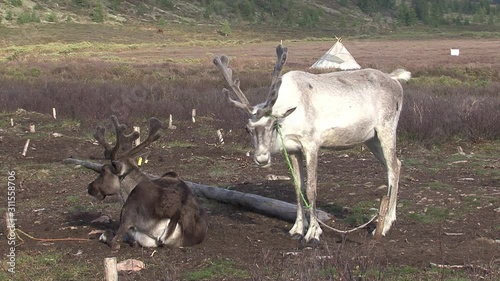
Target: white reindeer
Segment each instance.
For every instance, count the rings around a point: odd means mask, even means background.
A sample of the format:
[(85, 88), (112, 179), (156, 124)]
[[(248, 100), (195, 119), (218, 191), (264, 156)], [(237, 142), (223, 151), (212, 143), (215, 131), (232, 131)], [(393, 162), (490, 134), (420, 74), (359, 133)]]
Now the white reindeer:
[[(403, 102), (403, 90), (398, 80), (407, 81), (411, 76), (410, 72), (400, 69), (388, 74), (372, 69), (366, 69), (354, 71), (313, 74), (300, 71), (290, 71), (280, 77), (281, 70), (287, 59), (287, 49), (279, 45), (276, 49), (278, 59), (273, 72), (271, 87), (267, 101), (252, 107), (241, 90), (239, 79), (232, 80), (232, 70), (228, 65), (228, 59), (225, 55), (214, 58), (214, 63), (220, 70), (239, 101), (230, 97), (230, 93), (227, 89), (223, 90), (231, 104), (244, 111), (249, 117), (247, 127), (253, 142), (255, 163), (268, 167), (271, 163), (271, 154), (279, 152), (283, 146), (290, 155), (294, 173), (298, 176), (300, 189), (296, 188), (297, 206), (297, 215), (295, 223), (289, 232), (291, 236), (304, 238), (306, 243), (318, 243), (322, 230), (315, 215), (316, 211), (318, 150), (322, 147), (341, 149), (349, 148), (357, 144), (364, 143), (384, 166), (387, 172), (389, 205), (381, 234), (384, 236), (396, 219), (396, 204), (401, 162), (396, 157), (396, 129)], [(304, 186), (304, 179), (306, 179), (306, 192), (310, 207), (309, 227), (304, 237), (306, 223), (300, 193)], [(305, 159), (307, 175), (305, 178), (302, 163)], [(282, 145), (278, 132), (278, 128), (283, 139)]]

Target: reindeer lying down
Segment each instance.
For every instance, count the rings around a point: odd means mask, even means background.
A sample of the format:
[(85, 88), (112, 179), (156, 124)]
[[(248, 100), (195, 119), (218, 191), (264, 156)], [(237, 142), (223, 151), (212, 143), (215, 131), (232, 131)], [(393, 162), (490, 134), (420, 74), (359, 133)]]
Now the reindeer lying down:
[(155, 247), (163, 245), (174, 247), (180, 247), (189, 246), (201, 243), (206, 235), (208, 225), (207, 215), (188, 186), (172, 171), (155, 180), (145, 180), (141, 182), (132, 190), (121, 211), (120, 226), (116, 234), (111, 240), (107, 236), (105, 242), (109, 243), (113, 251), (120, 248), (119, 242), (125, 237), (125, 241), (130, 242), (133, 246), (138, 244), (144, 247)]
[(135, 165), (135, 157), (146, 147), (159, 138), (159, 131), (162, 127), (162, 123), (156, 118), (150, 118), (150, 130), (148, 138), (136, 147), (126, 149), (122, 155), (118, 156), (121, 147), (137, 138), (138, 134), (124, 135), (126, 127), (118, 122), (116, 116), (111, 117), (116, 131), (117, 139), (115, 146), (111, 148), (104, 145), (104, 128), (98, 128), (95, 138), (106, 148), (105, 157), (111, 159), (111, 164), (104, 165), (97, 179), (90, 183), (88, 187), (89, 194), (101, 200), (107, 196), (119, 193), (125, 202), (121, 210), (120, 225), (115, 236), (108, 232), (102, 235), (100, 240), (110, 245), (113, 251), (120, 248), (120, 241), (125, 240), (133, 246), (138, 244), (144, 247), (155, 247), (163, 245), (174, 247), (180, 247), (189, 246), (201, 243), (206, 236), (208, 225), (208, 215), (188, 186), (173, 172), (166, 173), (159, 179), (152, 180)]

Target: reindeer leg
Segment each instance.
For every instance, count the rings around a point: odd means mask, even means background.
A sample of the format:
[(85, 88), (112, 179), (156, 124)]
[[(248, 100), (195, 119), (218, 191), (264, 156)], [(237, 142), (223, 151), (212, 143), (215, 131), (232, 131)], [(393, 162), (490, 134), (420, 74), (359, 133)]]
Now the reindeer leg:
[(124, 216), (122, 215), (121, 223), (120, 224), (119, 228), (116, 233), (112, 240), (110, 242), (111, 250), (116, 250), (120, 249), (120, 242), (122, 242), (123, 238), (130, 228), (134, 226), (126, 220), (123, 220)]
[[(387, 173), (388, 187), (387, 195), (389, 198), (389, 205), (383, 222), (383, 229), (375, 232), (385, 235), (392, 225), (396, 218), (397, 194), (401, 163), (396, 157), (396, 136), (394, 131), (388, 127), (377, 130), (377, 136), (365, 143), (378, 160), (383, 164)], [(381, 206), (382, 209), (385, 206)]]
[(388, 181), (390, 189), (388, 191), (389, 201), (389, 205), (385, 223), (384, 224), (384, 228), (382, 232), (383, 236), (389, 230), (396, 218), (397, 195), (399, 186), (399, 180), (401, 164), (400, 160), (396, 158), (395, 154), (394, 152), (393, 159), (388, 169)]
[(310, 217), (309, 226), (308, 230), (304, 239), (308, 244), (311, 240), (315, 244), (319, 243), (320, 237), (322, 230), (316, 217), (317, 178), (318, 151), (318, 149), (312, 151), (306, 151), (304, 152), (306, 160), (307, 174), (307, 198), (309, 202), (310, 206)]
[(295, 177), (298, 182), (299, 186), (295, 186), (294, 182), (294, 189), (296, 193), (297, 207), (297, 211), (296, 220), (292, 228), (290, 229), (289, 234), (295, 239), (302, 239), (304, 235), (304, 226), (306, 222), (303, 210), (303, 207), (301, 195), (301, 191), (305, 189), (303, 187), (304, 183), (303, 178), (304, 173), (303, 168), (303, 157), (301, 153), (291, 153), (290, 155), (293, 171)]

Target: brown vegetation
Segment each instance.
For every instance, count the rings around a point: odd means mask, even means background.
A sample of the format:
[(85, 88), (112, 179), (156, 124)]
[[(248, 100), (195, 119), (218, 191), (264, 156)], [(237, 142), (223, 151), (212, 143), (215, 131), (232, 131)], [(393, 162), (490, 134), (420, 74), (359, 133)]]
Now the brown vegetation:
[[(104, 120), (111, 112), (123, 120), (173, 115), (178, 121), (191, 119), (191, 109), (196, 108), (200, 116), (211, 116), (224, 121), (226, 128), (239, 128), (243, 118), (238, 111), (228, 107), (220, 90), (223, 83), (216, 74), (215, 68), (210, 62), (211, 57), (205, 56), (200, 63), (169, 62), (150, 64), (115, 63), (82, 59), (51, 62), (30, 59), (25, 62), (16, 61), (4, 63), (5, 68), (0, 73), (2, 87), (0, 91), (1, 111), (13, 111), (20, 108), (32, 111), (49, 112), (55, 106), (60, 116), (80, 120), (85, 124), (93, 126), (94, 120)], [(402, 41), (391, 44), (386, 42), (352, 42), (350, 50), (362, 65), (375, 67), (388, 72), (402, 66), (413, 73), (412, 80), (405, 87), (405, 100), (399, 128), (400, 136), (408, 136), (411, 140), (433, 143), (441, 143), (454, 138), (473, 141), (500, 138), (499, 110), (500, 102), (500, 73), (497, 66), (491, 63), (500, 60), (490, 49), (490, 41), (467, 46), (474, 48), (474, 53), (462, 52), (463, 57), (451, 57), (443, 51), (433, 53), (431, 45), (441, 46), (445, 44), (437, 41), (420, 42)], [(233, 62), (242, 82), (241, 86), (252, 103), (264, 101), (272, 67), (273, 45), (264, 44), (241, 50), (233, 48), (214, 48), (213, 53), (225, 52), (237, 57)], [(285, 71), (292, 69), (306, 69), (313, 60), (311, 52), (319, 52), (316, 43), (291, 43), (289, 64)], [(186, 57), (200, 58), (201, 51), (196, 49), (190, 50), (173, 49), (171, 55), (180, 60)], [(134, 56), (140, 58), (145, 53), (137, 51), (116, 54), (129, 58)], [(429, 49), (425, 57), (411, 49), (423, 45)], [(160, 54), (153, 51), (150, 55), (167, 56), (168, 50), (163, 50)], [(400, 53), (412, 53), (412, 61)], [(381, 48), (375, 58), (376, 48)]]

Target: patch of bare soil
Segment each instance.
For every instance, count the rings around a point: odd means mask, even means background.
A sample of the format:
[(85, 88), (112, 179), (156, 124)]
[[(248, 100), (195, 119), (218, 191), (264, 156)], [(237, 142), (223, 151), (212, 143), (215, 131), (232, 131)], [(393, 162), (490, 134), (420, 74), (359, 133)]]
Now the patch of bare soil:
[[(463, 145), (466, 155), (458, 154), (455, 146), (428, 150), (407, 143), (399, 146), (399, 156), (403, 161), (400, 184), (397, 222), (381, 241), (375, 243), (365, 229), (343, 238), (325, 228), (320, 245), (314, 248), (292, 239), (286, 234), (293, 224), (245, 210), (234, 206), (203, 199), (203, 204), (209, 210), (210, 222), (208, 237), (202, 244), (184, 249), (160, 248), (156, 249), (123, 247), (117, 252), (112, 252), (108, 246), (93, 239), (89, 241), (39, 241), (23, 236), (16, 249), (19, 263), (15, 277), (19, 280), (50, 280), (41, 278), (58, 267), (70, 272), (74, 266), (88, 268), (78, 273), (78, 278), (61, 273), (55, 280), (103, 280), (103, 259), (115, 255), (119, 261), (131, 258), (142, 260), (147, 268), (137, 273), (120, 273), (120, 280), (360, 280), (384, 279), (398, 275), (397, 270), (406, 267), (417, 268), (415, 279), (431, 270), (430, 263), (450, 265), (471, 265), (470, 269), (458, 270), (473, 279), (499, 280), (500, 232), (498, 159), (482, 152), (480, 145), (474, 146)], [(38, 238), (87, 238), (91, 231), (118, 227), (120, 205), (119, 198), (107, 198), (100, 203), (86, 193), (86, 184), (96, 177), (96, 173), (60, 163), (66, 157), (85, 158), (100, 157), (103, 151), (90, 140), (91, 132), (63, 126), (63, 121), (53, 121), (46, 115), (26, 114), (16, 117), (16, 126), (3, 128), (0, 152), (3, 160), (2, 171), (15, 170), (17, 174), (16, 211), (17, 227)], [(218, 123), (206, 121), (195, 123), (179, 123), (177, 130), (166, 130), (163, 137), (152, 151), (149, 162), (144, 169), (157, 175), (170, 170), (176, 171), (183, 179), (204, 184), (210, 184), (295, 203), (292, 181), (267, 181), (265, 175), (289, 176), (284, 161), (277, 155), (274, 165), (269, 169), (258, 168), (240, 147), (244, 142), (238, 133), (226, 133), (226, 144), (218, 147), (215, 132), (193, 134), (207, 127), (217, 127)], [(368, 211), (386, 191), (377, 187), (385, 183), (385, 172), (368, 151), (357, 149), (339, 152), (323, 151), (320, 157), (318, 204), (324, 209), (337, 205), (344, 211), (332, 225), (342, 229), (352, 228), (344, 218), (358, 210)], [(58, 253), (56, 264), (35, 259), (48, 253)], [(216, 267), (214, 274), (196, 278), (189, 274)], [(33, 134), (25, 132), (31, 122), (39, 122), (40, 132)], [(31, 138), (31, 144), (26, 157), (19, 155), (26, 138)], [(113, 219), (108, 223), (97, 223), (92, 221), (105, 213)], [(2, 226), (0, 243), (5, 250), (7, 234)], [(37, 272), (27, 263), (35, 263), (47, 272)], [(449, 271), (439, 271), (435, 279), (451, 275)], [(62, 133), (63, 137), (53, 137), (54, 132)], [(42, 124), (55, 124), (44, 129)], [(4, 191), (0, 196), (5, 203)]]

